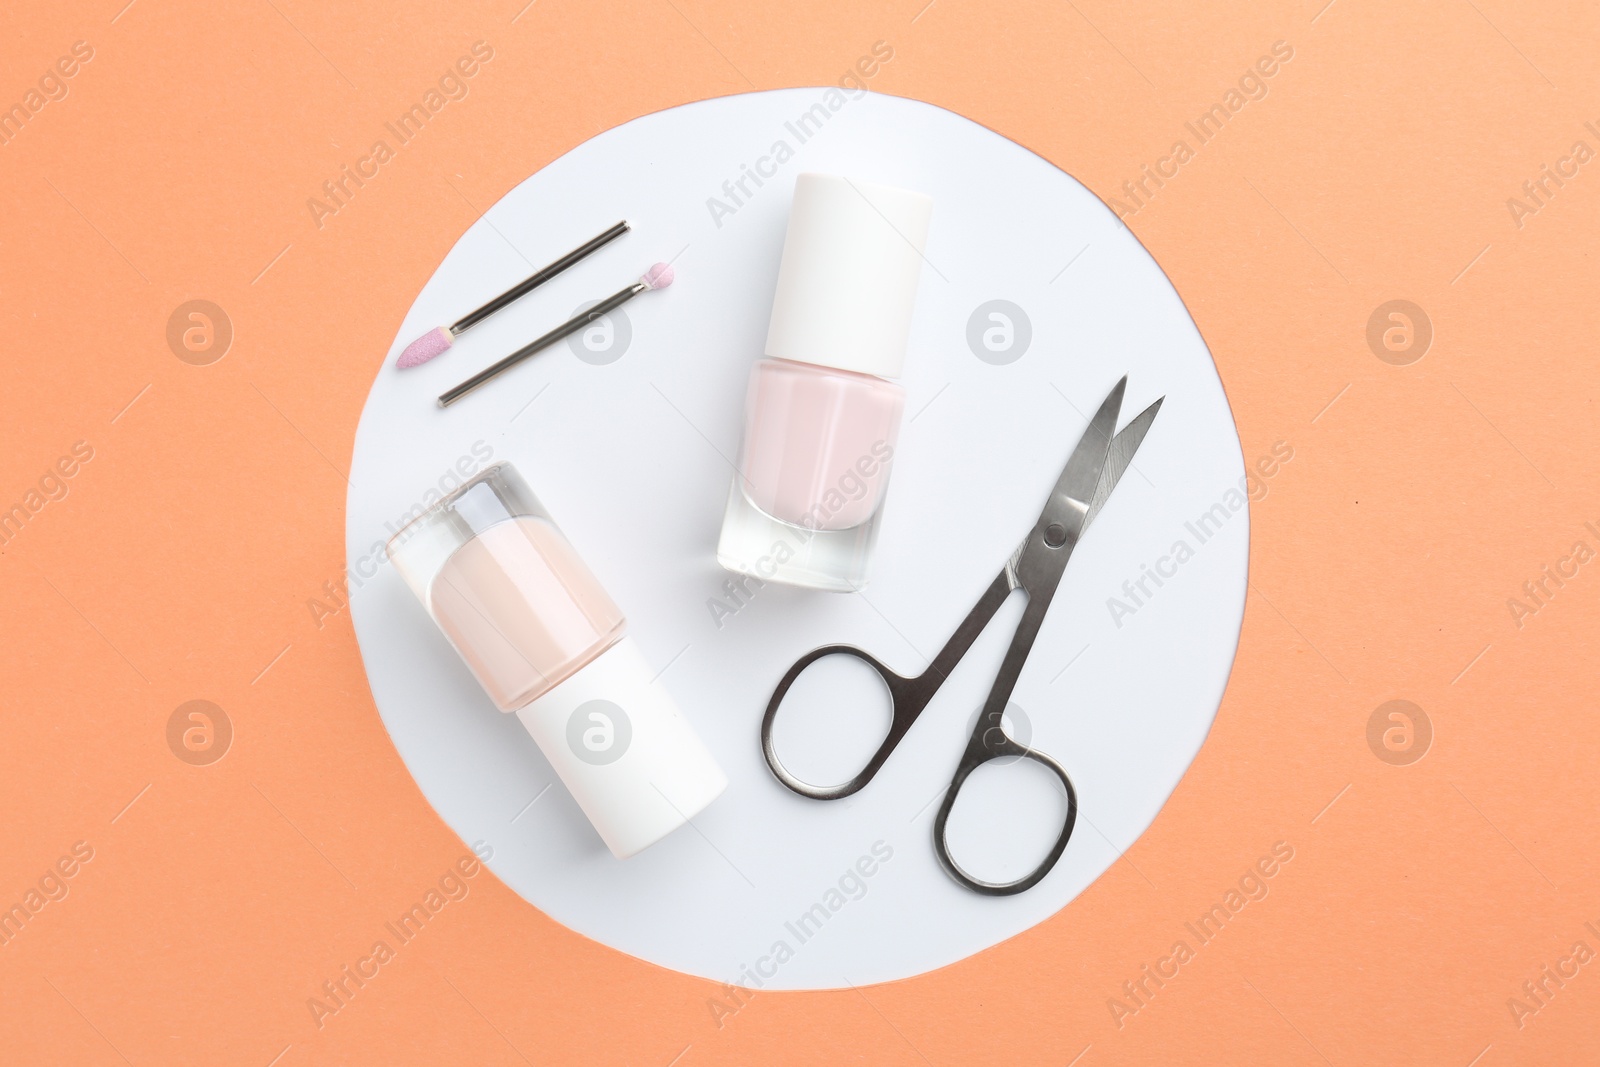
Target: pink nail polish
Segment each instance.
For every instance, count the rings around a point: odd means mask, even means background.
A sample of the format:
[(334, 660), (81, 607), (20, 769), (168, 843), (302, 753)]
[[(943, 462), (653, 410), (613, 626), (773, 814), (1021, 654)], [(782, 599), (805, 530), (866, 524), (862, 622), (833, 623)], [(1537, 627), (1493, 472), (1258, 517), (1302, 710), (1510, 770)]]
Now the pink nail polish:
[(882, 510), (904, 405), (904, 390), (892, 380), (901, 374), (933, 200), (916, 192), (820, 174), (802, 174), (797, 179), (766, 345), (766, 356), (751, 371), (739, 470), (731, 490), (718, 545), (718, 561), (728, 569), (783, 583), (846, 592), (864, 584)]
[(623, 614), (510, 465), (502, 463), (476, 476), (401, 529), (386, 546), (396, 568), (499, 710), (516, 713), (614, 854), (625, 859), (691, 819), (724, 789), (727, 778), (678, 711), (626, 631)]

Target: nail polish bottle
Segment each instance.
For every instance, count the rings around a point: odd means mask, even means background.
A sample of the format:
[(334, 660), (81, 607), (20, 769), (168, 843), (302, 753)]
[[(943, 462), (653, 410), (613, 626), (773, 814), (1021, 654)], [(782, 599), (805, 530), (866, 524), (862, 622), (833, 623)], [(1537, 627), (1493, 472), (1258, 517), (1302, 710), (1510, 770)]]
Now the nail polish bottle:
[(741, 456), (724, 515), (716, 556), (724, 568), (773, 581), (822, 590), (849, 591), (863, 585), (879, 524), (904, 405), (904, 389), (892, 380), (900, 376), (933, 203), (926, 194), (834, 176), (808, 173), (797, 177), (763, 359), (755, 364), (749, 381)]
[(388, 553), (403, 578), (499, 710), (517, 714), (614, 855), (625, 858), (656, 842), (704, 809), (725, 787), (728, 779), (654, 678), (655, 673), (626, 633), (625, 618), (510, 464), (499, 464), (480, 473), (402, 528), (388, 543)]

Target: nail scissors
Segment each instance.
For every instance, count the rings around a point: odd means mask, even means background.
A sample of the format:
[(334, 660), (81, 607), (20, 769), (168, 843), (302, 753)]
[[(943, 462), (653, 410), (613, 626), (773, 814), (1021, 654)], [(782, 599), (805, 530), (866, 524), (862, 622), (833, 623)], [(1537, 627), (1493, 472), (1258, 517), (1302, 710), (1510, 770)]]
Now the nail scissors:
[[(816, 800), (838, 800), (860, 791), (876, 774), (1014, 589), (1023, 589), (1028, 601), (979, 717), (944, 796), (933, 828), (934, 848), (941, 865), (956, 882), (975, 892), (995, 896), (1016, 894), (1031, 888), (1048, 874), (1062, 854), (1074, 828), (1077, 812), (1076, 794), (1066, 771), (1050, 756), (1014, 741), (1006, 732), (1001, 719), (1077, 542), (1122, 477), (1163, 403), (1159, 398), (1113, 437), (1127, 381), (1125, 376), (1105, 398), (1063, 468), (1044, 508), (1029, 533), (926, 669), (915, 677), (900, 676), (866, 651), (850, 645), (825, 645), (801, 656), (781, 679), (767, 706), (761, 729), (762, 750), (771, 772), (792, 791)], [(836, 786), (817, 786), (800, 780), (785, 768), (775, 750), (773, 734), (777, 712), (792, 685), (808, 667), (835, 654), (860, 659), (879, 676), (888, 692), (892, 717), (887, 736), (862, 770), (851, 779)], [(973, 771), (992, 760), (1028, 758), (1052, 772), (1066, 792), (1067, 812), (1058, 836), (1047, 855), (1032, 872), (1012, 882), (989, 882), (969, 874), (952, 858), (946, 839), (947, 822), (961, 788)]]

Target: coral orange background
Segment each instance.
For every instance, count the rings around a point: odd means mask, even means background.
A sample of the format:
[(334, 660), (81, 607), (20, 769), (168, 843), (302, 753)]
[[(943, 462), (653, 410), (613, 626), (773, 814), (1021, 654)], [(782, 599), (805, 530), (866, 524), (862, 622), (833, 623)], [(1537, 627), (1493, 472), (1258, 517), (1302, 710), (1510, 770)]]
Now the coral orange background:
[[(1524, 992), (1600, 924), (1594, 696), (1600, 567), (1584, 567), (1520, 621), (1506, 604), (1600, 524), (1596, 274), (1600, 162), (1525, 193), (1580, 140), (1600, 149), (1600, 9), (1564, 2), (1186, 4), (953, 0), (795, 5), (707, 0), (201, 4), (192, 0), (111, 0), (13, 8), (0, 52), (0, 105), (21, 101), (79, 40), (94, 53), (0, 150), (5, 336), (0, 507), (23, 501), (78, 441), (94, 453), (0, 550), (0, 703), (4, 716), (0, 905), (21, 899), (80, 840), (94, 854), (0, 951), (0, 1046), (15, 1063), (838, 1063), (1571, 1063), (1590, 1058), (1600, 1007), (1600, 964)], [(305, 1004), (467, 851), (421, 798), (376, 716), (346, 613), (315, 629), (304, 602), (343, 570), (343, 511), (353, 432), (372, 374), (416, 292), (460, 233), (510, 187), (586, 138), (648, 111), (747, 90), (833, 83), (879, 39), (896, 51), (871, 87), (948, 107), (1029, 146), (1110, 199), (1280, 40), (1294, 61), (1126, 221), (1171, 276), (1215, 354), (1250, 462), (1286, 440), (1296, 451), (1252, 508), (1251, 589), (1234, 673), (1208, 743), (1150, 830), (1093, 887), (1047, 923), (957, 965), (901, 983), (831, 992), (760, 993), (719, 1029), (706, 1005), (716, 985), (639, 962), (561, 928), (484, 873), (319, 1029)], [(496, 51), (471, 87), (319, 230), (304, 204), (477, 39)], [(1107, 1006), (1279, 840), (1295, 849), (1270, 888), (1119, 1026)], [(194, 698), (215, 701), (234, 724), (231, 750), (209, 767), (180, 762), (165, 738), (172, 710)], [(1368, 748), (1367, 719), (1389, 699), (1413, 700), (1433, 722), (1433, 747), (1421, 761), (1396, 767)], [(168, 348), (167, 318), (191, 298), (220, 304), (235, 330), (225, 359), (195, 367)], [(1392, 298), (1420, 304), (1435, 333), (1420, 361), (1394, 366), (1368, 348), (1367, 317)], [(1539, 208), (1513, 219), (1511, 196)]]

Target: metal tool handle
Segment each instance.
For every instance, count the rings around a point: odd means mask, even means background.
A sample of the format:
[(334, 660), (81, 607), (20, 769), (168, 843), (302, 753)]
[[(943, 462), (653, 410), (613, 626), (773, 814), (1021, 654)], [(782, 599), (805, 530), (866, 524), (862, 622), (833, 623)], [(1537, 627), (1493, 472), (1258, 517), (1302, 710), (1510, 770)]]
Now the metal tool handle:
[[(1047, 875), (1062, 855), (1075, 826), (1077, 803), (1074, 787), (1063, 767), (1049, 756), (1020, 744), (1008, 736), (997, 725), (975, 732), (959, 765), (938, 811), (933, 827), (934, 849), (940, 864), (954, 880), (968, 889), (981, 894), (999, 896), (1013, 895), (1030, 889)], [(987, 763), (1004, 758), (1019, 758), (1031, 760), (1043, 766), (1056, 776), (1065, 791), (1067, 810), (1063, 825), (1051, 849), (1032, 872), (1012, 882), (989, 882), (971, 875), (957, 863), (950, 851), (947, 838), (948, 820), (961, 789), (974, 770)]]
[[(781, 783), (798, 794), (817, 800), (834, 800), (849, 796), (863, 788), (875, 775), (912, 724), (926, 703), (925, 697), (919, 704), (913, 697), (917, 679), (909, 679), (895, 673), (866, 651), (847, 645), (831, 645), (818, 648), (799, 658), (779, 682), (768, 704), (761, 726), (761, 741), (764, 757), (773, 774)], [(830, 786), (820, 786), (805, 782), (788, 771), (776, 753), (773, 733), (778, 710), (791, 687), (805, 670), (822, 659), (839, 655), (857, 658), (874, 671), (887, 689), (891, 707), (891, 723), (886, 737), (860, 772), (842, 784)]]
[[(896, 674), (868, 652), (849, 645), (827, 645), (811, 651), (796, 661), (782, 678), (769, 701), (762, 723), (761, 740), (764, 756), (775, 777), (794, 792), (813, 799), (832, 800), (849, 796), (863, 788), (875, 775), (1017, 584), (1010, 563), (996, 576), (925, 671), (912, 679)], [(891, 704), (891, 723), (886, 737), (864, 768), (854, 777), (841, 785), (823, 787), (804, 782), (785, 769), (776, 753), (773, 740), (773, 729), (778, 709), (792, 685), (809, 666), (830, 655), (848, 655), (862, 661), (877, 674), (888, 690)]]
[(629, 225), (624, 219), (600, 234), (536, 272), (515, 286), (459, 319), (449, 327), (450, 333), (457, 337), (479, 323), (579, 262), (611, 241), (629, 231)]
[[(1077, 803), (1074, 789), (1064, 769), (1049, 756), (1016, 742), (1004, 731), (1003, 714), (1042, 625), (1067, 555), (1071, 553), (1072, 539), (1053, 544), (1048, 524), (1034, 533), (1051, 552), (1060, 553), (1053, 569), (1034, 554), (1036, 577), (1029, 584), (1027, 541), (1021, 553), (1023, 586), (1030, 596), (934, 822), (934, 848), (942, 866), (956, 881), (971, 890), (988, 895), (1012, 895), (1032, 887), (1049, 873), (1063, 852), (1075, 825)], [(1045, 858), (1030, 874), (1014, 882), (990, 883), (965, 872), (951, 855), (946, 838), (947, 821), (962, 787), (974, 770), (987, 763), (1007, 757), (1028, 759), (1045, 767), (1060, 781), (1067, 799), (1067, 812), (1060, 833)]]
[(511, 367), (602, 318), (650, 286), (641, 281), (621, 290), (592, 307), (578, 313), (562, 324), (442, 394), (438, 398), (438, 406), (446, 407)]

